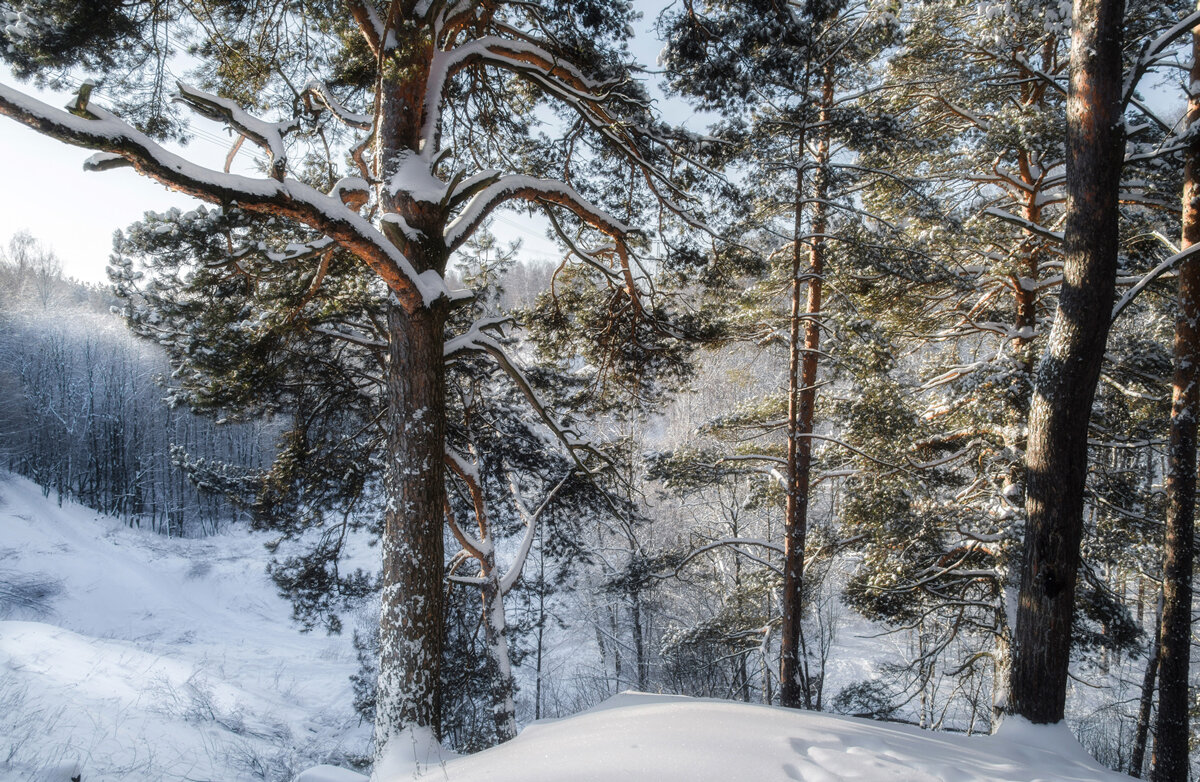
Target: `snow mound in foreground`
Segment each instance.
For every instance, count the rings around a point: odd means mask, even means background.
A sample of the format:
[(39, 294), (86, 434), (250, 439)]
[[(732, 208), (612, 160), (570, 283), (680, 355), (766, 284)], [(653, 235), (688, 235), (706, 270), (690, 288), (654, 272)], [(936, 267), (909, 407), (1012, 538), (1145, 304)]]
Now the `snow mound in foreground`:
[[(589, 711), (561, 720), (535, 723), (506, 745), (397, 776), (378, 776), (378, 782), (396, 782), (411, 778), (460, 782), (681, 782), (707, 781), (898, 782), (1105, 782), (1130, 779), (1102, 768), (1087, 755), (1065, 726), (1037, 726), (1011, 718), (997, 736), (968, 736), (924, 731), (908, 726), (731, 702), (628, 693), (617, 696)], [(297, 782), (340, 782), (351, 779), (327, 767), (308, 771)]]

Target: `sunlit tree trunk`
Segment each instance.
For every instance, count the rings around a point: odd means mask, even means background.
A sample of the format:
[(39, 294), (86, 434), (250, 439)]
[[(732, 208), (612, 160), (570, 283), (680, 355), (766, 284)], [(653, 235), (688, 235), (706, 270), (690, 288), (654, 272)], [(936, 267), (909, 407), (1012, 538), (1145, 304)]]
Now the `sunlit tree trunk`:
[[(816, 396), (825, 248), (824, 235), (827, 229), (828, 166), (830, 151), (829, 117), (833, 98), (833, 67), (824, 68), (813, 192), (812, 216), (808, 241), (808, 269), (802, 273), (802, 247), (804, 242), (801, 224), (802, 174), (798, 170), (796, 189), (796, 212), (791, 301), (788, 409), (788, 482), (785, 515), (785, 571), (782, 608), (780, 701), (783, 706), (812, 708), (811, 691), (805, 657), (802, 626), (804, 610), (804, 568), (811, 475), (812, 443)], [(803, 139), (798, 143), (803, 154)]]
[[(1166, 487), (1167, 507), (1163, 573), (1163, 609), (1159, 635), (1159, 700), (1156, 724), (1153, 778), (1156, 782), (1186, 782), (1189, 770), (1189, 683), (1194, 545), (1194, 518), (1196, 494), (1197, 414), (1200, 410), (1200, 260), (1193, 256), (1183, 261), (1179, 269), (1177, 310), (1174, 345), (1174, 370)], [(1186, 152), (1185, 175), (1182, 202), (1182, 238), (1180, 249), (1185, 250), (1200, 241), (1200, 137), (1192, 135)], [(1191, 91), (1197, 90), (1200, 77), (1200, 28), (1192, 33)], [(1200, 129), (1200, 95), (1190, 94), (1186, 116), (1189, 131)]]
[(1011, 711), (1036, 723), (1061, 722), (1064, 713), (1077, 568), (1079, 563), (1089, 419), (1111, 321), (1118, 247), (1118, 192), (1123, 156), (1123, 128), (1121, 116), (1123, 0), (1076, 0), (1074, 4), (1069, 93), (1067, 107), (1067, 197), (1062, 290), (1047, 348), (1038, 368), (1029, 422), (1026, 510), (1027, 514), (1011, 682)]

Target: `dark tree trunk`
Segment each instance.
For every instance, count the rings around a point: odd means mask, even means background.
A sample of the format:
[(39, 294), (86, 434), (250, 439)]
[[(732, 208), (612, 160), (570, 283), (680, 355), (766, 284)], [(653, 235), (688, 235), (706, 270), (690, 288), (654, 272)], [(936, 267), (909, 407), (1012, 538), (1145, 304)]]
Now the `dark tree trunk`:
[(1087, 428), (1111, 320), (1118, 246), (1118, 191), (1123, 157), (1121, 112), (1123, 0), (1074, 0), (1070, 85), (1067, 107), (1067, 208), (1065, 228), (1063, 282), (1057, 311), (1045, 353), (1038, 368), (1029, 422), (1026, 507), (1028, 520), (1025, 535), (1011, 686), (1011, 711), (1036, 723), (1054, 723), (1063, 719), (1087, 463)]
[(410, 314), (393, 302), (387, 311), (390, 336), (387, 373), (388, 432), (386, 477), (387, 503), (382, 548), (383, 559), (380, 638), (380, 669), (377, 700), (376, 749), (383, 752), (388, 740), (407, 727), (429, 728), (439, 735), (440, 691), (443, 627), (443, 515), (444, 374), (443, 369), (444, 316), (439, 308), (424, 308)]
[[(1174, 347), (1174, 371), (1166, 489), (1167, 511), (1163, 573), (1163, 610), (1160, 628), (1159, 671), (1159, 700), (1155, 736), (1154, 782), (1187, 782), (1189, 767), (1189, 687), (1193, 560), (1194, 556), (1194, 517), (1196, 493), (1197, 417), (1200, 406), (1200, 261), (1194, 257), (1185, 260), (1180, 267)], [(1187, 148), (1182, 206), (1182, 251), (1200, 241), (1200, 138), (1193, 136)], [(1190, 130), (1197, 129), (1200, 118), (1200, 95), (1190, 96), (1186, 118)], [(1200, 63), (1193, 59), (1191, 81), (1193, 91), (1200, 76)], [(1193, 30), (1193, 58), (1200, 54), (1200, 34)]]
[(643, 622), (642, 620), (640, 590), (630, 594), (630, 602), (631, 619), (636, 665), (636, 685), (638, 690), (643, 692), (648, 691), (648, 662), (646, 654)]
[[(388, 317), (386, 510), (382, 549), (380, 656), (374, 745), (378, 757), (406, 729), (429, 730), (440, 740), (441, 675), (444, 632), (443, 549), (445, 405), (444, 332), (448, 303), (417, 304), (392, 295), (389, 300)], [(436, 96), (425, 95), (433, 49), (431, 30), (420, 24), (395, 30), (401, 41), (387, 55), (378, 82), (379, 105), (374, 133), (374, 172), (381, 182), (389, 183), (405, 162), (421, 148), (422, 116)], [(406, 190), (385, 185), (379, 192), (383, 212), (398, 214), (422, 236), (442, 236), (445, 220), (437, 205), (421, 200)], [(444, 273), (446, 248), (430, 241), (419, 242), (385, 222), (384, 231), (419, 274), (430, 271)]]
[[(824, 259), (824, 242), (822, 237), (826, 230), (827, 168), (830, 144), (828, 119), (833, 95), (833, 72), (826, 66), (823, 82), (812, 216), (810, 229), (808, 270), (801, 274), (801, 258), (804, 241), (801, 222), (802, 174), (797, 172), (795, 232), (793, 251), (789, 363), (787, 479), (788, 483), (785, 513), (785, 571), (782, 604), (780, 682), (780, 702), (782, 706), (813, 708), (804, 655), (802, 625), (804, 610), (804, 562), (807, 534), (807, 516), (811, 478), (812, 438), (816, 397)], [(804, 289), (807, 293), (803, 314), (800, 307)], [(803, 155), (803, 138), (798, 144)], [(803, 330), (803, 347), (799, 344)]]
[(1159, 662), (1159, 654), (1161, 638), (1161, 601), (1156, 615), (1155, 634), (1149, 650), (1148, 658), (1143, 680), (1136, 731), (1128, 772), (1130, 776), (1140, 779), (1144, 762), (1152, 710), (1155, 685)]

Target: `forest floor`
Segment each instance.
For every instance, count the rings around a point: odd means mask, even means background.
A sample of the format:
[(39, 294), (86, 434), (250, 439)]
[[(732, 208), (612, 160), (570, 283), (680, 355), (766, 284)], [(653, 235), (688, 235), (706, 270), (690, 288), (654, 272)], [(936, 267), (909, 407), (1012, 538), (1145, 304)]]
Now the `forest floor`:
[[(298, 774), (303, 782), (360, 782), (366, 778), (345, 769), (367, 752), (370, 731), (352, 710), (349, 676), (357, 667), (349, 635), (301, 634), (265, 572), (267, 535), (236, 530), (202, 540), (165, 538), (67, 502), (60, 506), (25, 479), (0, 474), (0, 780), (43, 782), (126, 780), (290, 780)], [(413, 778), (454, 782), (639, 782), (769, 780), (893, 782), (1106, 782), (1123, 778), (1094, 763), (1064, 727), (1037, 729), (1011, 721), (997, 737), (925, 732), (913, 727), (731, 702), (629, 693), (575, 716), (531, 724), (511, 743), (471, 756), (425, 760), (379, 782)], [(836, 654), (847, 678), (858, 678), (869, 666), (864, 655)]]

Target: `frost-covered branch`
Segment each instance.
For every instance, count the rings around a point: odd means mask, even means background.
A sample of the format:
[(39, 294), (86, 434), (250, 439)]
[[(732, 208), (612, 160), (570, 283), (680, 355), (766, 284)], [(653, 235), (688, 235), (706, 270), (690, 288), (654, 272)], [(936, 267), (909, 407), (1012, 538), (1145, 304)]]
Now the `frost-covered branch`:
[(1158, 36), (1144, 45), (1136, 61), (1128, 72), (1122, 90), (1123, 102), (1128, 102), (1132, 97), (1142, 76), (1156, 63), (1169, 45), (1200, 24), (1200, 10), (1195, 10)]
[(325, 83), (317, 80), (312, 80), (306, 85), (305, 92), (306, 97), (317, 101), (337, 119), (344, 124), (350, 127), (361, 130), (370, 130), (373, 126), (374, 119), (372, 115), (358, 113), (350, 110), (335, 97)]
[(512, 362), (503, 349), (495, 340), (482, 333), (482, 329), (494, 327), (499, 324), (485, 322), (484, 325), (474, 326), (468, 333), (447, 341), (445, 352), (447, 358), (470, 353), (483, 353), (491, 356), (522, 393), (538, 417), (564, 447), (578, 467), (586, 473), (591, 473), (579, 457), (579, 451), (584, 450), (599, 455), (597, 451), (585, 445), (574, 431), (564, 428), (553, 419), (520, 369)]
[(221, 206), (234, 203), (247, 211), (286, 217), (318, 230), (364, 261), (384, 281), (402, 306), (411, 311), (431, 304), (441, 297), (452, 297), (440, 276), (431, 271), (418, 275), (406, 257), (371, 224), (336, 198), (292, 179), (255, 178), (213, 170), (194, 163), (168, 150), (107, 110), (87, 105), (85, 118), (53, 107), (0, 83), (0, 112), (39, 132), (69, 144), (109, 153), (98, 165), (108, 167), (114, 154), (123, 158), (140, 173), (175, 190)]
[(1063, 233), (1052, 231), (1032, 221), (995, 207), (983, 210), (985, 214), (1016, 225), (1033, 234), (1061, 244), (1063, 240)]
[(353, 16), (366, 43), (376, 57), (380, 56), (382, 38), (384, 33), (384, 25), (380, 18), (372, 0), (349, 0), (348, 5)]
[(178, 94), (175, 100), (186, 105), (198, 114), (214, 121), (224, 123), (263, 149), (267, 154), (272, 178), (282, 181), (286, 173), (286, 152), (283, 140), (284, 135), (299, 129), (299, 120), (271, 123), (252, 116), (231, 100), (207, 93), (177, 82)]
[(452, 251), (462, 245), (496, 208), (512, 200), (524, 200), (537, 203), (553, 203), (568, 209), (589, 225), (617, 240), (631, 230), (628, 226), (582, 196), (573, 188), (559, 181), (519, 175), (504, 176), (485, 186), (474, 195), (459, 214), (446, 226), (445, 239), (447, 247)]
[[(663, 579), (677, 576), (685, 566), (698, 556), (713, 550), (725, 547), (732, 547), (740, 554), (747, 555), (738, 547), (747, 546), (759, 547), (782, 556), (784, 552), (783, 546), (762, 539), (746, 538), (725, 538), (705, 545), (691, 551), (681, 560), (676, 565), (672, 573), (664, 574), (656, 574), (657, 578)], [(769, 563), (757, 557), (753, 557), (756, 561), (766, 566), (781, 576), (783, 571), (777, 566)]]
[(531, 548), (540, 516), (571, 477), (571, 473), (567, 473), (547, 495), (537, 509), (530, 513), (526, 506), (516, 481), (509, 475), (509, 485), (515, 504), (526, 522), (526, 530), (520, 547), (510, 567), (500, 581), (500, 591), (502, 595), (507, 594), (519, 579)]
[(1196, 244), (1174, 254), (1163, 261), (1146, 274), (1122, 296), (1114, 306), (1111, 317), (1114, 321), (1148, 285), (1181, 262), (1200, 252), (1200, 244)]

